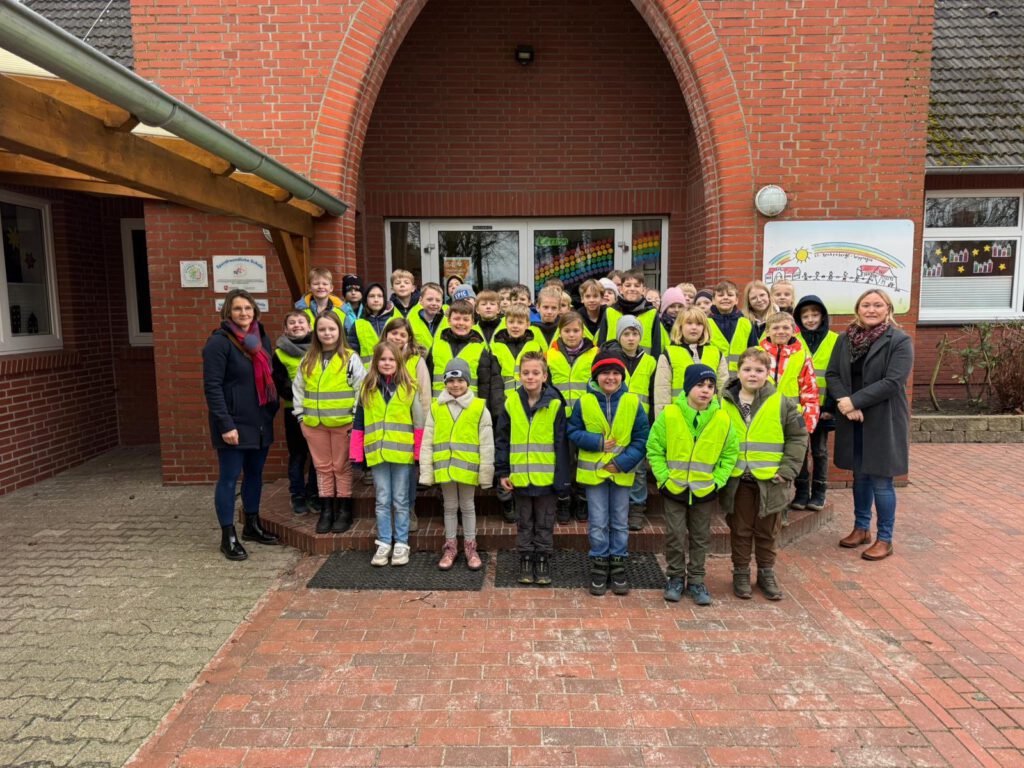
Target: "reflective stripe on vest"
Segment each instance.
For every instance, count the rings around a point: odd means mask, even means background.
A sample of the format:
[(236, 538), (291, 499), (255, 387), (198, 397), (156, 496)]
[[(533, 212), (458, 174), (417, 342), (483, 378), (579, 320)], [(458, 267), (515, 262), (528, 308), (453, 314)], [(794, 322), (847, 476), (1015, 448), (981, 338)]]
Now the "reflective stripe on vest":
[(705, 425), (695, 441), (685, 420), (682, 409), (673, 403), (664, 409), (666, 433), (666, 463), (670, 473), (664, 487), (674, 494), (680, 494), (689, 489), (695, 496), (703, 496), (715, 488), (713, 473), (723, 450), (731, 428), (730, 417), (720, 409), (716, 411)]
[(639, 399), (634, 395), (628, 392), (621, 394), (611, 425), (609, 425), (603, 406), (595, 393), (588, 391), (580, 398), (582, 416), (586, 431), (602, 435), (602, 441), (613, 437), (617, 446), (609, 452), (579, 450), (576, 481), (585, 485), (597, 485), (608, 479), (620, 486), (631, 487), (634, 481), (634, 472), (619, 472), (611, 473), (603, 468), (625, 449), (631, 441), (633, 426), (640, 406)]
[(740, 451), (737, 463), (732, 473), (733, 477), (741, 476), (745, 470), (750, 470), (754, 477), (760, 480), (768, 480), (775, 476), (782, 461), (785, 438), (781, 419), (782, 397), (781, 393), (777, 392), (767, 398), (754, 416), (748, 429), (737, 406), (728, 400), (723, 400), (723, 408), (728, 414), (740, 437)]
[(688, 346), (672, 345), (665, 350), (672, 370), (671, 385), (671, 397), (673, 401), (683, 392), (686, 368), (697, 363), (701, 363), (709, 366), (718, 374), (718, 367), (721, 361), (721, 352), (709, 343), (702, 348), (699, 358), (694, 358)]
[(713, 318), (709, 316), (709, 324), (711, 332), (711, 343), (723, 354), (728, 356), (728, 369), (731, 374), (738, 370), (738, 363), (740, 355), (748, 348), (749, 338), (753, 327), (749, 319), (745, 317), (740, 317), (737, 323), (731, 340), (727, 340), (722, 332), (718, 327)]
[(434, 401), (431, 405), (431, 412), (434, 420), (433, 449), (434, 483), (457, 482), (476, 486), (479, 481), (480, 457), (480, 420), (485, 406), (481, 399), (474, 398), (468, 407), (462, 410), (457, 418), (453, 419), (448, 405)]
[(532, 335), (524, 343), (519, 353), (514, 358), (508, 345), (504, 342), (492, 340), (490, 347), (491, 354), (499, 364), (506, 397), (510, 397), (520, 382), (520, 373), (519, 368), (523, 355), (528, 351), (544, 352), (544, 346), (536, 341), (536, 337)]
[(310, 426), (338, 427), (352, 423), (355, 402), (355, 391), (348, 382), (348, 366), (352, 351), (335, 353), (326, 367), (317, 364), (319, 370), (310, 375), (304, 375), (303, 424)]
[[(364, 365), (368, 365), (372, 359), (374, 347), (379, 343), (380, 337), (377, 333), (372, 323), (367, 320), (360, 318), (355, 322), (355, 330), (359, 346), (359, 354)], [(386, 317), (389, 319), (396, 316), (397, 312), (393, 311)]]
[[(277, 348), (274, 353), (278, 359), (285, 367), (288, 374), (289, 388), (288, 392), (291, 393), (290, 384), (295, 377), (301, 362), (301, 358), (289, 355), (279, 348)], [(288, 396), (286, 397), (284, 393), (279, 393), (283, 406), (289, 410), (293, 407), (292, 397)]]
[(412, 405), (417, 391), (412, 387), (406, 389), (399, 387), (387, 403), (379, 390), (372, 392), (368, 406), (364, 406), (364, 451), (367, 465), (371, 467), (385, 462), (396, 464), (412, 464), (414, 460), (414, 427), (412, 419)]
[(800, 392), (799, 376), (805, 364), (807, 357), (805, 349), (803, 347), (785, 359), (785, 369), (780, 376), (776, 375), (776, 390), (786, 397), (799, 398)]
[(814, 368), (819, 392), (819, 402), (822, 406), (825, 403), (827, 384), (825, 376), (835, 345), (839, 337), (838, 333), (832, 331), (828, 331), (817, 350), (812, 357), (812, 364)]
[(506, 400), (505, 407), (510, 419), (511, 428), (510, 447), (510, 481), (514, 487), (523, 488), (530, 486), (545, 487), (553, 485), (556, 460), (554, 441), (554, 426), (560, 404), (556, 397), (542, 409), (536, 410), (531, 419), (527, 414), (517, 390)]
[[(434, 345), (432, 352), (433, 367), (432, 390), (435, 397), (444, 389), (443, 376), (445, 368), (450, 360), (454, 359), (449, 342), (439, 338)], [(467, 363), (472, 380), (469, 388), (476, 395), (479, 390), (478, 370), (480, 359), (486, 347), (482, 342), (474, 341), (463, 346), (457, 357)]]
[(636, 395), (646, 414), (650, 414), (650, 395), (651, 381), (656, 371), (657, 363), (654, 357), (649, 354), (644, 354), (637, 366), (632, 373), (627, 373), (626, 380), (628, 391)]
[(565, 355), (560, 349), (554, 348), (549, 349), (546, 355), (549, 369), (551, 383), (562, 395), (566, 403), (566, 416), (570, 415), (576, 402), (587, 390), (588, 383), (591, 379), (591, 368), (597, 352), (597, 347), (592, 347), (577, 357), (571, 365)]
[(439, 323), (435, 333), (431, 332), (430, 328), (420, 314), (424, 309), (422, 305), (417, 303), (410, 311), (406, 319), (408, 320), (413, 331), (413, 337), (418, 345), (423, 348), (424, 352), (430, 351), (434, 342), (436, 333), (439, 333), (444, 324), (443, 321)]
[[(657, 310), (653, 308), (635, 316), (642, 328), (640, 346), (648, 354), (652, 354), (653, 346), (653, 334), (656, 328), (659, 333), (663, 333), (663, 327), (657, 317)], [(611, 307), (607, 307), (605, 317), (605, 321), (607, 330), (604, 341), (615, 340), (615, 329), (619, 319), (624, 316), (620, 311)]]

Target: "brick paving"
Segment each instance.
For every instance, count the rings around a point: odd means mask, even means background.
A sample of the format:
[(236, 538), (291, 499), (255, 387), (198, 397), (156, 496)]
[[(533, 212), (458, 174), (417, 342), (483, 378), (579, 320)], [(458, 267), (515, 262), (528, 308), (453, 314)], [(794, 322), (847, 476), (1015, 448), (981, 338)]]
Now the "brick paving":
[(303, 586), (323, 559), (309, 556), (279, 581), (252, 618), (221, 651), (131, 764), (137, 766), (697, 766), (1024, 766), (1024, 618), (1019, 605), (1024, 545), (1024, 446), (913, 446), (913, 485), (900, 489), (895, 558), (871, 564), (834, 544), (852, 525), (850, 491), (833, 491), (834, 522), (785, 549), (777, 571), (788, 597), (780, 603), (734, 600), (729, 593), (730, 565), (725, 557), (710, 560), (708, 582), (717, 604), (706, 609), (664, 603), (658, 591), (594, 598), (581, 591), (500, 590), (488, 585), (479, 593), (312, 592)]
[(0, 498), (0, 766), (120, 766), (133, 754), (243, 620), (277, 577), (299, 559), (296, 552), (284, 547), (253, 547), (247, 564), (228, 563), (218, 552), (219, 537), (210, 487), (161, 487), (157, 449), (118, 449), (59, 476)]

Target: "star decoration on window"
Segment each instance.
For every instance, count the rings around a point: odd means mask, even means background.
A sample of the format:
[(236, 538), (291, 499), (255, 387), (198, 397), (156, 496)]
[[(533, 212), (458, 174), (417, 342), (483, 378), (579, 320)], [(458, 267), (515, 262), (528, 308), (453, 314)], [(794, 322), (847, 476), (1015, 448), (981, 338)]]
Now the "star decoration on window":
[(980, 252), (979, 249), (976, 248), (972, 250), (972, 255), (974, 256), (978, 256)]
[(940, 260), (942, 264), (948, 263), (948, 257), (943, 256)]
[(957, 269), (958, 273), (963, 273), (965, 270), (964, 266), (959, 266)]
[(987, 244), (984, 246), (984, 250), (986, 253), (991, 251), (991, 245)]
[(934, 252), (935, 255), (942, 255), (942, 249), (940, 248), (936, 248)]
[(999, 270), (1004, 271), (1006, 270), (1006, 265), (1005, 263), (1001, 263), (1000, 265), (999, 263)]

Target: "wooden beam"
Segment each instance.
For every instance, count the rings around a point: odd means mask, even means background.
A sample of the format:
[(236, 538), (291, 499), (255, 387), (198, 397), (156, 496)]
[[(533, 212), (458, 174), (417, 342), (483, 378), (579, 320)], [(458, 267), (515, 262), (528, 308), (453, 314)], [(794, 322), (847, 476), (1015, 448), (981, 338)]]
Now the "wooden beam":
[(294, 207), (277, 203), (265, 195), (230, 179), (212, 175), (209, 169), (135, 135), (109, 130), (101, 120), (6, 76), (0, 76), (0, 147), (148, 193), (173, 202), (307, 237), (313, 234), (312, 217)]
[(129, 130), (139, 123), (129, 112), (79, 87), (60, 79), (36, 77), (25, 75), (12, 75), (11, 78), (19, 82), (101, 120), (106, 127), (122, 129), (126, 125), (130, 125)]
[(208, 168), (216, 176), (231, 176), (235, 171), (234, 166), (227, 161), (209, 152), (178, 137), (157, 136), (146, 134), (136, 134), (141, 138)]
[(302, 254), (298, 251), (290, 233), (275, 229), (270, 229), (271, 237), (285, 276), (286, 281), (293, 296), (301, 296), (305, 290), (304, 281), (305, 273), (302, 267)]
[(64, 178), (0, 172), (0, 184), (20, 185), (72, 191), (110, 196), (128, 197), (155, 200), (162, 199), (150, 194), (123, 186), (106, 182)]

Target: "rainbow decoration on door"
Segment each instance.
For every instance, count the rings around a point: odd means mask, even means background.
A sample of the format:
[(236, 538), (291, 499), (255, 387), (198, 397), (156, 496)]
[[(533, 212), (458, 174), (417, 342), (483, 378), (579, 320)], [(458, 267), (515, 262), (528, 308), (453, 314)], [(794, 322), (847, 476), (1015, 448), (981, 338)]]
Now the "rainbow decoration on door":
[(633, 240), (632, 245), (633, 266), (639, 268), (650, 263), (656, 264), (660, 262), (661, 254), (661, 231), (651, 231), (636, 235)]
[(555, 255), (550, 254), (552, 249), (564, 247), (563, 242), (555, 242), (556, 238), (537, 236), (535, 243), (535, 290), (539, 291), (547, 280), (554, 278), (562, 280), (567, 289), (576, 286), (588, 279), (603, 277), (613, 269), (614, 255), (614, 243), (612, 239), (598, 240), (580, 244)]

